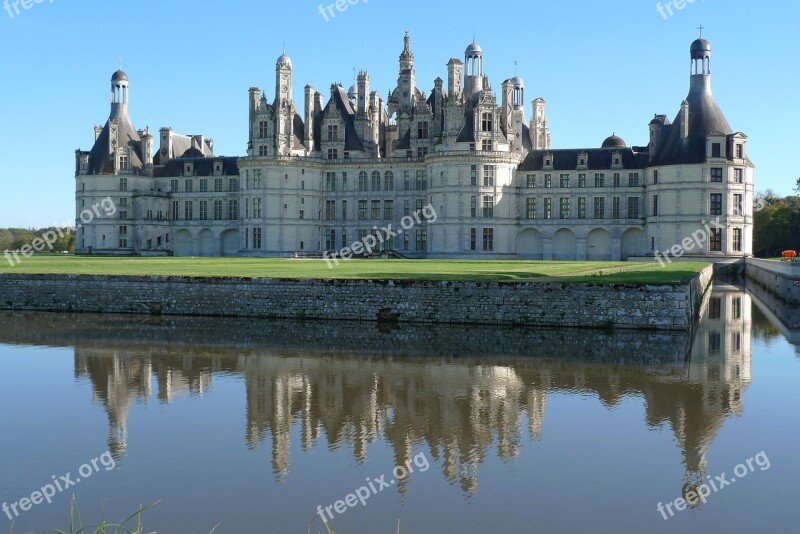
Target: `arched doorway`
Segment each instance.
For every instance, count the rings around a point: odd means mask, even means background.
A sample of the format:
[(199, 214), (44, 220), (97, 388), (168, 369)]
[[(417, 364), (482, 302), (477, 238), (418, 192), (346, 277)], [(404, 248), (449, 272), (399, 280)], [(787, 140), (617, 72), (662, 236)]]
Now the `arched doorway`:
[(240, 249), (239, 230), (230, 229), (224, 231), (221, 235), (221, 256), (233, 256), (238, 254)]
[(591, 261), (612, 261), (612, 236), (606, 229), (595, 229), (588, 235), (587, 244), (587, 259)]
[(517, 243), (517, 251), (518, 257), (522, 259), (539, 260), (543, 260), (543, 242), (541, 234), (535, 229), (530, 228), (520, 232)]
[(552, 242), (553, 256), (553, 260), (569, 261), (573, 261), (577, 259), (577, 240), (575, 235), (570, 229), (560, 229), (554, 234)]
[(199, 235), (199, 252), (198, 252), (200, 256), (214, 256), (216, 252), (214, 249), (214, 243), (213, 232), (209, 229), (203, 229)]
[(188, 230), (182, 229), (175, 232), (173, 239), (174, 240), (173, 247), (173, 254), (176, 256), (192, 256), (193, 252), (193, 242), (191, 234)]
[(623, 260), (627, 260), (631, 256), (644, 256), (648, 251), (648, 249), (646, 237), (643, 231), (639, 229), (629, 229), (623, 234), (621, 242), (621, 256)]

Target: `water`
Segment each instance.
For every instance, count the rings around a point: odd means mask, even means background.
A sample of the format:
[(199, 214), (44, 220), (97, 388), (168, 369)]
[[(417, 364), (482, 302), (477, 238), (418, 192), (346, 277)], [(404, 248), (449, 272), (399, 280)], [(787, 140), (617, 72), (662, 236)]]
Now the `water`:
[[(14, 504), (69, 472), (68, 481), (90, 475), (46, 501), (15, 517), (14, 533), (66, 527), (73, 493), (87, 522), (127, 517), (141, 505), (160, 501), (143, 515), (147, 532), (176, 533), (219, 533), (298, 533), (326, 531), (314, 514), (328, 507), (336, 534), (398, 532), (405, 533), (636, 532), (792, 532), (798, 525), (800, 337), (800, 316), (754, 290), (717, 282), (694, 335), (656, 333), (442, 327), (392, 327), (347, 323), (268, 323), (238, 320), (42, 314), (0, 314), (0, 503)], [(737, 481), (710, 493), (705, 502), (678, 512), (673, 501), (723, 474)], [(391, 484), (396, 466), (414, 469), (413, 474)], [(336, 511), (335, 504), (360, 488), (365, 506), (355, 496)], [(0, 511), (0, 532), (8, 532), (12, 522)]]

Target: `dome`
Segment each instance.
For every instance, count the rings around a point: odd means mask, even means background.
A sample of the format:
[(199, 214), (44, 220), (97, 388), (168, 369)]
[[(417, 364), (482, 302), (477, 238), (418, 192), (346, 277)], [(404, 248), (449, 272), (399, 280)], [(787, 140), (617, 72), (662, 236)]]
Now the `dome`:
[(358, 89), (356, 84), (353, 84), (348, 91), (348, 97), (351, 99), (356, 99), (358, 94)]
[(622, 138), (613, 134), (613, 135), (605, 139), (602, 144), (601, 148), (624, 148), (627, 146)]
[(126, 73), (120, 69), (113, 74), (111, 81), (113, 82), (124, 81), (128, 81), (128, 77)]
[(705, 39), (701, 38), (694, 41), (691, 45), (690, 51), (693, 58), (696, 57), (703, 57), (711, 53), (711, 45), (709, 41)]
[(468, 46), (465, 52), (465, 56), (470, 57), (478, 56), (482, 56), (482, 48), (474, 40), (473, 43)]
[(524, 88), (524, 80), (518, 75), (511, 79), (511, 81), (515, 87), (519, 87)]
[(277, 60), (276, 65), (279, 66), (284, 65), (284, 64), (290, 67), (292, 67), (292, 62), (290, 57), (284, 52)]

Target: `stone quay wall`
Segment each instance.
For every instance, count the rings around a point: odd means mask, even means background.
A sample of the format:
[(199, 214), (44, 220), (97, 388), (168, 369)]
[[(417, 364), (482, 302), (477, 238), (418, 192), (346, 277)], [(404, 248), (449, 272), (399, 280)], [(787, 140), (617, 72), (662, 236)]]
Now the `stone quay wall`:
[(689, 330), (696, 321), (714, 272), (710, 266), (686, 283), (655, 285), (608, 284), (444, 282), (343, 280), (303, 280), (137, 276), (55, 275), (0, 275), (0, 310), (29, 311), (237, 317), (301, 320), (343, 320), (445, 324), (466, 324), (673, 330)]

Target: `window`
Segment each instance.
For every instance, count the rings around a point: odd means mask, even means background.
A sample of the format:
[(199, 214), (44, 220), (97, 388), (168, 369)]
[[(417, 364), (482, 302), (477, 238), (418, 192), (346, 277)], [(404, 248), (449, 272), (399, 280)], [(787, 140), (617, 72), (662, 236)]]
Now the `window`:
[(406, 199), (404, 202), (403, 215), (406, 216), (410, 215), (410, 200)]
[(336, 125), (328, 125), (327, 128), (327, 141), (330, 142), (337, 142), (338, 140), (338, 126)]
[(179, 188), (179, 181), (176, 179), (172, 179), (170, 182), (170, 192), (178, 192)]
[(721, 144), (719, 143), (712, 143), (711, 157), (716, 158), (720, 158), (721, 156)]
[(544, 201), (544, 219), (552, 219), (552, 198), (545, 198)]
[(199, 180), (199, 188), (200, 192), (208, 192), (208, 179), (204, 178)]
[(708, 319), (713, 320), (719, 320), (721, 317), (721, 309), (722, 299), (719, 297), (712, 297), (709, 301)]
[(485, 165), (483, 169), (483, 187), (494, 187), (495, 183), (495, 170), (494, 166), (489, 165)]
[(482, 141), (482, 151), (492, 151), (493, 149), (493, 141), (490, 139), (485, 139), (483, 140)]
[(253, 201), (253, 217), (256, 218), (261, 218), (262, 216), (262, 199), (260, 198), (254, 198)]
[(595, 176), (595, 187), (604, 187), (605, 185), (605, 177), (604, 173), (596, 173)]
[(536, 186), (536, 175), (527, 175), (526, 180), (527, 189), (528, 188), (535, 188)]
[(739, 184), (744, 183), (744, 173), (742, 168), (737, 168), (735, 169), (734, 170), (734, 181)]
[(620, 197), (613, 197), (612, 200), (612, 218), (615, 219), (619, 219), (621, 218), (620, 211)]
[(235, 192), (239, 191), (239, 180), (236, 178), (230, 178), (229, 181), (229, 192)]
[(358, 200), (358, 220), (367, 220), (368, 216), (368, 200)]
[(417, 135), (418, 139), (428, 139), (429, 135), (429, 123), (426, 121), (420, 121), (418, 124), (418, 128)]
[(204, 200), (199, 202), (199, 216), (200, 220), (208, 220), (208, 200)]
[(335, 220), (336, 216), (336, 201), (328, 200), (325, 204), (325, 220)]
[(300, 209), (299, 212), (298, 218), (301, 220), (305, 219), (304, 218), (304, 210)]
[(381, 175), (379, 171), (373, 171), (372, 176), (372, 191), (381, 191)]
[(639, 173), (629, 173), (629, 187), (639, 187)]
[(721, 168), (711, 168), (710, 172), (711, 182), (722, 182), (723, 180), (723, 169)]
[(613, 176), (613, 187), (620, 187), (621, 183), (621, 177), (620, 173), (614, 173)]
[(189, 179), (186, 179), (184, 185), (184, 191), (188, 193), (192, 193), (193, 191), (193, 180)]
[(471, 168), (471, 182), (470, 182), (472, 186), (477, 186), (477, 165), (472, 165)]
[(605, 197), (594, 197), (594, 219), (605, 219)]
[(653, 195), (652, 206), (652, 216), (658, 216), (658, 195)]
[(427, 230), (423, 229), (416, 230), (416, 250), (423, 253), (427, 248)]
[(262, 249), (262, 230), (259, 226), (252, 229), (252, 249)]
[(336, 149), (328, 149), (327, 153), (327, 159), (330, 160), (338, 160), (338, 150)]
[(578, 177), (578, 187), (581, 188), (585, 188), (587, 185), (586, 174), (579, 174)]
[(341, 191), (347, 191), (348, 189), (347, 173), (343, 171), (342, 176), (342, 182)]
[(325, 230), (325, 251), (331, 251), (336, 249), (336, 233), (335, 229), (329, 229), (331, 228)]
[(578, 219), (586, 219), (586, 215), (587, 201), (586, 197), (581, 197), (579, 198), (578, 199)]
[(342, 200), (341, 203), (341, 219), (343, 220), (347, 220), (348, 216), (347, 215), (347, 200)]
[(743, 194), (733, 194), (733, 216), (743, 216), (744, 213), (743, 208)]
[(570, 199), (567, 197), (563, 197), (559, 199), (559, 219), (566, 219), (570, 218)]
[(476, 196), (472, 196), (470, 200), (470, 217), (475, 218), (477, 217), (477, 198)]
[(743, 159), (743, 145), (741, 144), (736, 144), (735, 147), (735, 158), (738, 159)]
[(531, 220), (536, 219), (536, 198), (526, 198), (526, 219)]
[(493, 132), (493, 113), (482, 113), (481, 126), (481, 132)]
[(570, 175), (568, 174), (561, 174), (560, 177), (560, 187), (563, 188), (569, 188), (570, 186)]
[(733, 252), (742, 252), (742, 228), (733, 228)]
[(477, 229), (475, 228), (471, 228), (470, 231), (470, 250), (474, 251), (477, 250)]
[(483, 251), (494, 251), (493, 238), (493, 228), (483, 228)]
[(371, 205), (371, 220), (381, 220), (381, 204), (380, 200), (372, 200)]
[(484, 218), (493, 218), (494, 202), (494, 195), (483, 195), (482, 216)]
[(722, 215), (722, 193), (710, 193), (710, 215)]
[(126, 178), (120, 178), (119, 181), (119, 191), (123, 192), (127, 192), (128, 188), (128, 179)]
[(384, 191), (394, 191), (394, 177), (392, 171), (386, 171), (384, 175)]
[(228, 220), (235, 220), (239, 218), (238, 199), (229, 199), (228, 204)]
[(640, 217), (639, 212), (639, 197), (628, 197), (628, 219), (636, 219)]
[[(214, 192), (223, 192), (223, 179), (221, 178), (215, 178), (214, 181)], [(176, 182), (176, 186), (177, 188), (177, 184)]]
[(358, 186), (358, 191), (367, 191), (368, 189), (368, 179), (367, 174), (364, 170), (359, 173)]
[(347, 230), (343, 228), (341, 231), (341, 248), (343, 249), (347, 247), (348, 246), (347, 239)]
[(127, 236), (127, 226), (120, 226), (119, 229), (119, 248), (126, 248), (128, 247)]
[(260, 121), (259, 124), (259, 138), (264, 138), (268, 137), (268, 122), (266, 121)]
[(121, 171), (125, 171), (129, 170), (129, 160), (127, 155), (121, 155), (120, 157), (120, 161), (119, 168)]
[(416, 190), (427, 190), (427, 171), (423, 170), (416, 170)]
[(325, 190), (329, 192), (335, 192), (337, 189), (337, 178), (335, 172), (326, 172)]
[(657, 185), (658, 183), (658, 170), (655, 170), (653, 174), (653, 181), (654, 185)]
[(550, 174), (545, 174), (544, 179), (544, 187), (547, 188), (552, 188), (552, 175)]
[(710, 252), (722, 252), (722, 234), (721, 229), (717, 228), (711, 229), (710, 242)]
[(215, 200), (214, 203), (214, 220), (222, 220), (223, 218), (223, 201), (221, 200)]
[(179, 218), (179, 202), (177, 201), (172, 201), (171, 206), (171, 220), (178, 220)]
[(394, 220), (394, 211), (393, 200), (384, 200), (384, 220)]

